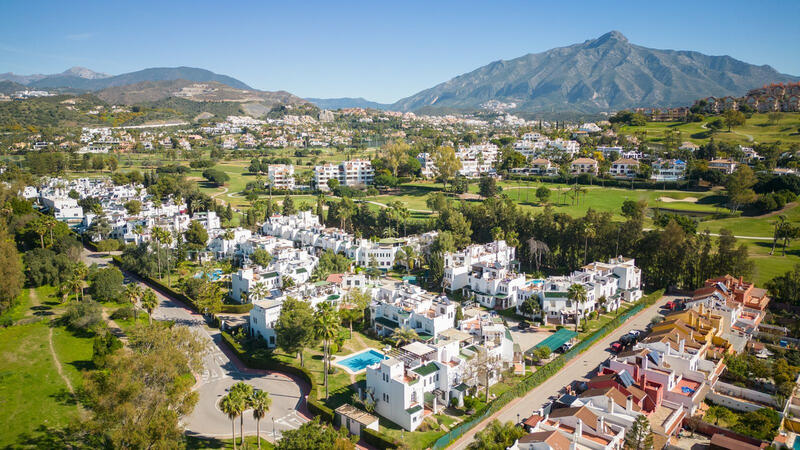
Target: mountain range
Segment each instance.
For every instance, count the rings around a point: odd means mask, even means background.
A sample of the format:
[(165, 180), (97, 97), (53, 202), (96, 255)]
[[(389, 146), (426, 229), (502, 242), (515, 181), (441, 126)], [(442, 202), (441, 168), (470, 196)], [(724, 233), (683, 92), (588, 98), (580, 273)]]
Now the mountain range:
[(385, 110), (391, 109), (392, 104), (387, 104), (370, 101), (360, 97), (358, 98), (344, 97), (342, 98), (306, 98), (306, 100), (314, 104), (320, 108), (332, 110), (351, 108), (359, 108)]
[[(515, 110), (536, 113), (559, 113), (563, 112), (594, 113), (637, 107), (665, 107), (690, 105), (696, 99), (708, 96), (741, 96), (751, 89), (773, 82), (795, 82), (800, 78), (780, 73), (768, 65), (757, 66), (740, 61), (728, 56), (711, 56), (692, 51), (658, 50), (633, 44), (620, 32), (612, 31), (595, 39), (509, 60), (499, 60), (403, 99), (382, 109), (401, 111), (447, 112), (477, 110), (490, 100), (516, 105)], [(351, 102), (336, 98), (334, 104), (341, 107), (362, 106), (365, 101), (361, 99)], [(318, 105), (326, 104), (326, 99), (308, 99)]]
[(97, 91), (111, 87), (124, 86), (147, 81), (171, 81), (180, 79), (197, 82), (216, 82), (224, 84), (236, 89), (253, 90), (250, 86), (232, 77), (218, 74), (204, 69), (188, 67), (170, 67), (150, 68), (137, 71), (113, 76), (80, 67), (73, 67), (62, 73), (47, 75), (38, 74), (32, 75), (19, 75), (11, 73), (0, 74), (0, 81), (6, 80), (24, 85), (31, 89), (67, 89), (87, 91)]

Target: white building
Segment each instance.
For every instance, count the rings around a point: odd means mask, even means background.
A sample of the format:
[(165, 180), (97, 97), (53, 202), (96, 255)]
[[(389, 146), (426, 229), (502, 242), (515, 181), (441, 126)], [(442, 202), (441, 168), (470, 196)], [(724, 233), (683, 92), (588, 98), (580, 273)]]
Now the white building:
[(684, 179), (686, 170), (686, 163), (679, 159), (660, 159), (652, 163), (652, 172), (651, 179), (659, 181), (675, 181)]
[(317, 189), (324, 190), (328, 190), (327, 182), (331, 179), (336, 179), (342, 185), (350, 187), (355, 187), (371, 185), (374, 179), (374, 171), (369, 160), (356, 159), (341, 162), (339, 165), (327, 164), (314, 167), (314, 182)]
[(294, 166), (290, 164), (272, 164), (268, 166), (268, 176), (270, 185), (275, 189), (291, 190), (295, 189)]
[(373, 327), (378, 334), (384, 336), (391, 336), (395, 330), (404, 327), (414, 329), (420, 337), (426, 340), (437, 337), (442, 331), (455, 327), (455, 320), (456, 304), (452, 302), (445, 296), (436, 296), (423, 290), (418, 286), (403, 282), (398, 282), (391, 285), (385, 285), (378, 289), (370, 306), (370, 316)]
[(501, 309), (507, 309), (518, 304), (520, 291), (525, 287), (526, 282), (525, 275), (508, 270), (506, 266), (499, 262), (481, 263), (473, 264), (468, 274), (468, 284), (462, 288), (465, 298), (473, 298), (486, 308)]
[(461, 289), (469, 284), (469, 275), (473, 265), (483, 263), (498, 263), (507, 269), (511, 269), (515, 256), (515, 248), (508, 246), (504, 240), (483, 244), (473, 244), (460, 251), (444, 253), (444, 269), (443, 284), (448, 290), (453, 291)]

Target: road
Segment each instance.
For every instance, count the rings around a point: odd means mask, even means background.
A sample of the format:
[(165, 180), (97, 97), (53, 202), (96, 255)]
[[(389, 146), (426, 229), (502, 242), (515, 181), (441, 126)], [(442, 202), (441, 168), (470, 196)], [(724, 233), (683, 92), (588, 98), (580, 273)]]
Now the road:
[(557, 394), (568, 384), (574, 380), (586, 380), (593, 375), (597, 367), (609, 357), (609, 345), (633, 329), (643, 330), (666, 302), (677, 297), (666, 296), (634, 316), (613, 332), (599, 341), (578, 357), (569, 362), (560, 372), (532, 390), (523, 397), (513, 400), (502, 409), (476, 426), (456, 440), (449, 448), (458, 449), (466, 448), (473, 439), (476, 432), (485, 428), (491, 420), (509, 421), (516, 422), (529, 416), (548, 402), (550, 396)]
[[(197, 374), (197, 381), (194, 388), (199, 394), (198, 402), (191, 414), (183, 419), (187, 434), (198, 436), (225, 438), (231, 437), (231, 421), (218, 409), (218, 403), (232, 385), (240, 380), (271, 394), (272, 404), (268, 413), (261, 421), (261, 436), (272, 441), (280, 438), (282, 431), (295, 429), (309, 420), (310, 416), (307, 411), (305, 400), (309, 388), (300, 380), (279, 372), (247, 369), (232, 355), (228, 354), (218, 329), (209, 328), (202, 316), (191, 311), (181, 303), (156, 292), (160, 304), (153, 313), (154, 320), (169, 320), (188, 327), (209, 341), (209, 351), (204, 357), (204, 369), (202, 374)], [(88, 266), (95, 262), (101, 267), (109, 264), (110, 259), (104, 255), (84, 250), (83, 259)], [(256, 423), (252, 416), (252, 410), (244, 412), (244, 427), (246, 435), (256, 435)], [(133, 274), (125, 273), (127, 278), (146, 286)], [(237, 435), (239, 427), (237, 419)]]

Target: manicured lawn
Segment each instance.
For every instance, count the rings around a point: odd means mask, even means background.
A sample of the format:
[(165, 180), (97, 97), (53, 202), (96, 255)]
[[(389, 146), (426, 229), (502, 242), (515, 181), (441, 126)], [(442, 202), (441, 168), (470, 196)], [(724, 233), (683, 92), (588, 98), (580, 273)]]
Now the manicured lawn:
[[(711, 233), (716, 233), (723, 228), (730, 230), (736, 235), (745, 236), (772, 237), (774, 224), (778, 220), (776, 216), (771, 216), (769, 217), (741, 217), (725, 219), (705, 221), (701, 222), (698, 228), (700, 230), (708, 229)], [(796, 206), (787, 210), (783, 214), (789, 222), (795, 223), (800, 220), (800, 207)]]
[[(202, 438), (190, 436), (187, 436), (186, 448), (191, 450), (194, 449), (233, 449), (233, 444), (231, 439)], [(245, 443), (248, 448), (253, 449), (257, 448), (258, 444), (255, 436), (245, 436)], [(261, 437), (261, 448), (266, 450), (274, 448), (274, 445), (265, 439)], [(237, 448), (241, 448), (237, 437)]]

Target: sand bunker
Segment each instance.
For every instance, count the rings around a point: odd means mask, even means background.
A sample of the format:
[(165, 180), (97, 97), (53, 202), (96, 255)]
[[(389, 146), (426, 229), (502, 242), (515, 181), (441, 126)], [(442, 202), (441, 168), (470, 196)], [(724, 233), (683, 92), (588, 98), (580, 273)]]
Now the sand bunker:
[(661, 196), (658, 200), (662, 202), (668, 203), (677, 202), (683, 202), (694, 203), (698, 201), (699, 200), (695, 197), (686, 197), (682, 199), (679, 199), (668, 197)]

